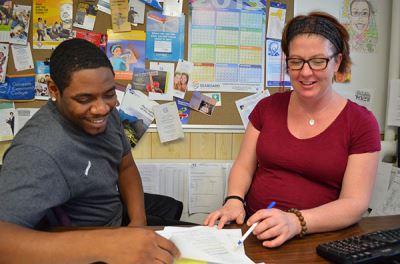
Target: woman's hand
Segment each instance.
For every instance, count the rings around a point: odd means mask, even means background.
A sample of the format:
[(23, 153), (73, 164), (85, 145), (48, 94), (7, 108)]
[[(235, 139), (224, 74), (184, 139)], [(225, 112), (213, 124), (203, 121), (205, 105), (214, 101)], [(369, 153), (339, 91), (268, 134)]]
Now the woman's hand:
[(213, 212), (208, 215), (204, 221), (204, 225), (210, 226), (210, 227), (214, 226), (215, 222), (219, 219), (218, 228), (221, 229), (228, 222), (234, 220), (235, 220), (237, 224), (243, 224), (245, 216), (245, 212), (244, 207), (242, 202), (238, 200), (231, 199), (226, 202), (224, 206)]
[(259, 240), (263, 240), (263, 246), (271, 248), (280, 246), (286, 241), (290, 239), (296, 235), (300, 233), (301, 228), (300, 223), (296, 215), (292, 213), (288, 213), (278, 209), (261, 209), (254, 214), (248, 219), (247, 223), (248, 227), (257, 222), (259, 222), (255, 229), (254, 229), (253, 233)]

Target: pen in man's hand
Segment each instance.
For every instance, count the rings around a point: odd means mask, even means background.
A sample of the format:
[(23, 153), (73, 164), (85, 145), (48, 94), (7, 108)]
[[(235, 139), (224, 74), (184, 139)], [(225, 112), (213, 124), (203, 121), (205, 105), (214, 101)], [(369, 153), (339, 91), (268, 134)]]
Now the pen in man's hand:
[[(255, 222), (247, 231), (238, 241), (236, 245), (237, 247), (243, 244), (244, 240), (250, 235), (255, 228), (257, 226), (258, 222)], [(267, 209), (273, 208), (277, 202), (273, 201), (268, 205)]]

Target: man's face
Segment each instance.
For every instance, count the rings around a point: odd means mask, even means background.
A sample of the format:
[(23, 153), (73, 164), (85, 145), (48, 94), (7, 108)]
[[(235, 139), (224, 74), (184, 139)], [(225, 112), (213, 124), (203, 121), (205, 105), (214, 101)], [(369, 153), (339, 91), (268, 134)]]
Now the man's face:
[(72, 19), (72, 5), (70, 4), (62, 4), (60, 8), (60, 19), (61, 19), (63, 23), (70, 24)]
[(90, 135), (96, 135), (104, 132), (106, 128), (109, 114), (117, 104), (117, 99), (115, 89), (114, 77), (111, 70), (106, 67), (99, 67), (101, 68), (80, 70), (72, 74), (69, 86), (65, 88), (62, 96), (57, 92), (56, 103), (57, 107), (63, 116), (72, 122)]

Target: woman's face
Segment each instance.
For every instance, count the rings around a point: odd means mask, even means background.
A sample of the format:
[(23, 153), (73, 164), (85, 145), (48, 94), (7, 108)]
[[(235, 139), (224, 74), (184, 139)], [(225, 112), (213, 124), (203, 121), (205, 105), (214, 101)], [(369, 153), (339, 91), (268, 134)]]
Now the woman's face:
[(361, 33), (367, 31), (368, 29), (370, 13), (369, 7), (367, 3), (363, 1), (359, 2), (354, 2), (351, 7), (350, 14), (350, 23), (352, 27), (357, 33)]
[[(289, 69), (288, 71), (294, 90), (300, 97), (307, 98), (317, 98), (324, 95), (326, 91), (332, 89), (332, 81), (335, 73), (339, 68), (341, 60), (341, 53), (335, 57), (330, 59), (325, 70), (312, 70), (306, 62), (301, 70), (293, 70)], [(297, 58), (307, 60), (314, 58), (330, 58), (334, 53), (334, 49), (330, 41), (319, 35), (308, 35), (304, 34), (302, 35), (298, 35), (292, 39), (289, 45), (289, 58)]]
[(180, 74), (176, 74), (174, 78), (174, 83), (180, 83), (181, 79), (181, 75)]
[(187, 84), (188, 80), (187, 76), (183, 74), (182, 73), (181, 80), (182, 85), (183, 84)]

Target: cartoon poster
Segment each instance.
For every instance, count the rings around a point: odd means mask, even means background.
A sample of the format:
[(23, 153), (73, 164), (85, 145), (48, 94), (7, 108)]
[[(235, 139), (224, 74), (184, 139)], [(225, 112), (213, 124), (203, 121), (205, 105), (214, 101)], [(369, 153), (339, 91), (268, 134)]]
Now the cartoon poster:
[(376, 21), (376, 9), (377, 3), (372, 0), (357, 1), (353, 0), (344, 0), (342, 3), (341, 17), (341, 21), (347, 29), (349, 33), (350, 37), (350, 47), (352, 51), (362, 53), (375, 53), (378, 41), (378, 33)]
[(47, 0), (33, 0), (33, 49), (52, 49), (59, 45), (63, 41), (71, 37), (73, 7), (73, 0), (61, 0), (57, 1)]
[(146, 32), (137, 30), (132, 30), (128, 32), (114, 32), (108, 29), (107, 34), (108, 37), (106, 53), (112, 64), (115, 74), (115, 80), (132, 80), (133, 72), (143, 72), (145, 67), (145, 46)]
[(26, 45), (28, 37), (30, 20), (31, 16), (31, 6), (23, 5), (14, 5), (14, 7), (11, 25), (10, 34), (10, 40), (9, 38), (10, 43), (15, 44), (19, 44)]

